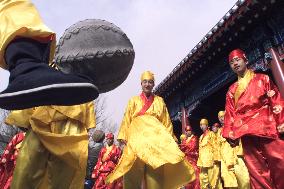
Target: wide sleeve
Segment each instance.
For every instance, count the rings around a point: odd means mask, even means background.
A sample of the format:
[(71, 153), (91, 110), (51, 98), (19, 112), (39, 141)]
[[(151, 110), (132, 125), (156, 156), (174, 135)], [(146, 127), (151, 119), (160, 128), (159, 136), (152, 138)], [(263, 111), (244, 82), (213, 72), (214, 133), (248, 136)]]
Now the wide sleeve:
[(221, 148), (221, 136), (222, 138), (221, 133), (223, 131), (219, 130), (216, 136), (216, 133), (215, 135), (216, 139), (215, 137), (214, 147), (215, 151), (214, 158), (216, 161), (221, 161), (221, 156), (220, 152)]
[(102, 165), (102, 159), (104, 152), (103, 154), (104, 148), (102, 148), (99, 154), (99, 156), (96, 164), (93, 170), (92, 174), (92, 178), (95, 179), (99, 176), (100, 169)]
[(35, 109), (36, 108), (29, 108), (31, 109), (17, 110), (13, 111), (9, 114), (5, 120), (5, 123), (8, 125), (12, 125), (20, 127), (29, 128), (30, 126), (30, 119)]
[(166, 127), (167, 131), (171, 134), (175, 141), (179, 141), (178, 140), (174, 134), (173, 131), (173, 127), (168, 111), (165, 103), (163, 99), (161, 97), (160, 100), (161, 98), (162, 108), (162, 114), (160, 116), (160, 120), (165, 127)]
[(115, 152), (113, 159), (113, 163), (116, 165), (118, 162), (121, 156), (121, 151), (119, 147), (116, 147)]
[(224, 124), (222, 132), (222, 136), (225, 138), (230, 138), (229, 132), (233, 130), (232, 129), (234, 121), (235, 114), (234, 109), (234, 97), (231, 91), (231, 88), (230, 88), (226, 95), (225, 112), (224, 120)]
[(96, 118), (95, 109), (94, 105), (95, 106), (94, 102), (88, 102), (90, 103), (86, 103), (86, 109), (87, 107), (86, 114), (86, 128), (88, 129), (95, 128), (96, 126)]
[(15, 146), (21, 142), (22, 142), (24, 138), (24, 134), (22, 133), (18, 133), (18, 134), (14, 136), (10, 142), (9, 142), (4, 151), (1, 157), (0, 162), (0, 167), (5, 168), (5, 165), (9, 165), (9, 162), (7, 161), (11, 161), (11, 158), (14, 154), (15, 150)]
[(132, 119), (135, 103), (134, 104), (134, 99), (130, 99), (129, 101), (125, 112), (124, 115), (120, 128), (117, 139), (119, 139), (127, 141), (127, 139), (128, 127), (130, 126)]
[(181, 144), (179, 144), (179, 147), (182, 152), (186, 153), (187, 146), (185, 142), (185, 140), (184, 138), (181, 142)]
[(284, 99), (282, 98), (280, 93), (276, 85), (272, 82), (268, 76), (265, 76), (265, 79), (264, 79), (266, 94), (269, 100), (271, 111), (277, 124), (277, 126), (284, 124), (284, 110), (283, 112), (284, 104)]

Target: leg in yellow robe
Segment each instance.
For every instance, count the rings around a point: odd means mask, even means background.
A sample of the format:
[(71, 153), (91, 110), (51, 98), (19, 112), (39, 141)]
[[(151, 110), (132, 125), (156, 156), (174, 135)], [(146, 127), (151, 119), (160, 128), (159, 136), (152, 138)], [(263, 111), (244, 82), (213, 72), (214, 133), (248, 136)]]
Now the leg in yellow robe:
[(223, 188), (220, 177), (220, 167), (217, 165), (212, 166), (214, 167), (202, 167), (200, 170), (200, 176), (199, 174), (201, 188), (204, 189), (212, 188), (213, 189), (221, 189)]
[(143, 115), (135, 118), (132, 122), (129, 131), (132, 135), (128, 136), (127, 144), (124, 148), (122, 156), (113, 173), (108, 178), (108, 182), (112, 182), (124, 175), (124, 189), (131, 189), (140, 188), (143, 176), (145, 177), (147, 189), (170, 189), (177, 188), (188, 183), (195, 179), (194, 168), (185, 160), (184, 155), (179, 149), (172, 136), (158, 120), (152, 116)]
[(221, 172), (220, 164), (214, 163), (213, 168), (208, 170), (209, 181), (212, 188), (215, 189), (221, 189), (223, 188), (221, 180), (221, 174), (220, 170)]
[(240, 142), (239, 146), (233, 147), (231, 147), (229, 143), (224, 140), (223, 139), (221, 146), (221, 155), (222, 159), (221, 166), (221, 174), (224, 181), (224, 186), (227, 188), (249, 189), (250, 189), (250, 182), (248, 170), (244, 162), (243, 157), (243, 152), (241, 142)]
[(86, 169), (88, 142), (88, 136), (87, 129), (95, 126), (95, 122), (94, 107), (92, 102), (73, 106), (43, 106), (28, 110), (14, 111), (10, 114), (6, 120), (8, 124), (24, 127), (31, 127), (23, 143), (23, 146), (19, 154), (12, 183), (12, 189), (48, 188), (53, 189), (60, 188), (65, 189), (78, 189), (83, 188)]
[[(212, 166), (211, 168), (201, 167), (200, 169), (200, 173), (199, 177), (200, 181), (200, 185), (202, 189), (206, 189), (210, 188), (209, 175), (208, 176), (209, 172), (209, 169), (212, 169)], [(210, 172), (212, 172), (211, 170)]]
[(142, 179), (145, 178), (146, 184), (146, 188), (152, 189), (163, 189), (163, 185), (162, 187), (160, 183), (163, 183), (162, 178), (163, 180), (163, 169), (162, 167), (155, 169), (152, 168), (139, 159), (137, 159), (134, 164), (132, 168), (125, 174), (123, 183), (124, 189), (140, 189), (141, 187)]
[(238, 155), (237, 162), (234, 167), (234, 171), (237, 179), (238, 185), (238, 189), (250, 189), (250, 182), (249, 173), (244, 161), (243, 157), (239, 156)]

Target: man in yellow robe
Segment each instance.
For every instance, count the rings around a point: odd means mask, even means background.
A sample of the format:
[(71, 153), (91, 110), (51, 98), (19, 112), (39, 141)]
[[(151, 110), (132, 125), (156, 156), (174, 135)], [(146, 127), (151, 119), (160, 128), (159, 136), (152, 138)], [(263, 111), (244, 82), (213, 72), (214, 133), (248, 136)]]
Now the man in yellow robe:
[(6, 124), (15, 125), (21, 127), (30, 128), (27, 133), (17, 160), (12, 182), (12, 189), (29, 189), (33, 188), (44, 189), (83, 189), (86, 170), (88, 152), (88, 136), (87, 129), (95, 127), (95, 119), (94, 106), (93, 101), (85, 104), (70, 106), (43, 106), (30, 109), (12, 111), (6, 120)]
[[(222, 130), (222, 127), (218, 130), (220, 131), (218, 136), (219, 138), (220, 144), (221, 166), (221, 176), (224, 182), (224, 187), (228, 188), (249, 189), (250, 189), (250, 185), (249, 174), (243, 158), (243, 151), (242, 147), (241, 142), (237, 146), (233, 147), (227, 142), (225, 138), (223, 138), (221, 134)], [(221, 127), (224, 123), (224, 118), (225, 112), (223, 111), (219, 111), (218, 116), (219, 122), (221, 123)]]
[(216, 174), (216, 169), (218, 169), (218, 167), (215, 162), (214, 151), (215, 150), (214, 146), (215, 134), (211, 131), (208, 128), (208, 120), (206, 119), (201, 119), (200, 124), (200, 128), (202, 129), (203, 133), (200, 137), (199, 142), (199, 155), (197, 163), (197, 166), (200, 167), (200, 184), (202, 189), (206, 189), (210, 188), (215, 189), (220, 189), (222, 188), (221, 179), (220, 181), (218, 170)]
[(220, 140), (221, 132), (220, 125), (219, 123), (215, 123), (212, 125), (213, 139), (213, 153), (214, 159), (213, 174), (214, 172), (213, 176), (214, 178), (212, 179), (217, 181), (215, 182), (218, 184), (217, 188), (222, 188), (221, 175), (221, 163), (220, 146)]
[(185, 160), (185, 155), (179, 148), (175, 140), (176, 139), (173, 133), (173, 127), (165, 104), (162, 98), (153, 94), (152, 90), (154, 86), (154, 75), (149, 71), (142, 73), (141, 80), (142, 92), (140, 96), (136, 96), (130, 99), (122, 122), (118, 136), (119, 140), (124, 141), (125, 145), (122, 156), (117, 166), (111, 175), (107, 178), (108, 182), (112, 182), (117, 179), (123, 176), (124, 184), (124, 189), (139, 189), (144, 176), (145, 178), (147, 189), (175, 189), (194, 180), (195, 178), (193, 167)]

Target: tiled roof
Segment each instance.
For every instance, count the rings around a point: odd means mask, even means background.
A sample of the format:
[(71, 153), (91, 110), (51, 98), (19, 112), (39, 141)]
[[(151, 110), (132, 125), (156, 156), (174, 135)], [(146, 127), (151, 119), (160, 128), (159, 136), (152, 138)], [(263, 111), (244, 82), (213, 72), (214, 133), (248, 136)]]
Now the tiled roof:
[[(238, 0), (235, 4), (219, 21), (200, 41), (183, 59), (171, 72), (161, 83), (159, 83), (155, 89), (155, 93), (160, 93), (162, 89), (164, 90), (172, 83), (179, 78), (180, 75), (187, 70), (190, 69), (191, 64), (195, 59), (199, 59), (197, 57), (206, 52), (209, 47), (215, 42), (217, 38), (222, 36), (222, 34), (235, 24), (235, 20), (241, 17), (246, 12), (250, 10), (248, 7), (254, 4), (258, 1), (252, 0)], [(270, 0), (270, 3), (274, 3), (276, 1), (274, 0)], [(226, 47), (226, 42), (223, 42), (222, 45)], [(212, 58), (209, 55), (208, 59)], [(249, 23), (252, 20), (248, 20)], [(219, 51), (222, 49), (216, 49)], [(213, 56), (214, 54), (216, 52), (213, 52)]]

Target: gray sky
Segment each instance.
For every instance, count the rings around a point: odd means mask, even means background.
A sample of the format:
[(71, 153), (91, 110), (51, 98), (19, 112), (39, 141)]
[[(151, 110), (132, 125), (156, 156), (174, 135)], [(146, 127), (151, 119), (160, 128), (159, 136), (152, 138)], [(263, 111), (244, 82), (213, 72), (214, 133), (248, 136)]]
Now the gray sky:
[[(106, 20), (112, 22), (122, 29), (130, 39), (134, 47), (136, 54), (135, 63), (126, 81), (120, 86), (113, 91), (106, 94), (107, 98), (107, 110), (115, 122), (120, 123), (129, 98), (140, 93), (140, 74), (146, 70), (150, 70), (155, 73), (156, 80), (156, 84), (160, 83), (172, 70), (204, 36), (225, 14), (234, 4), (237, 0), (138, 0), (41, 0), (32, 0), (38, 9), (46, 25), (57, 33), (57, 40), (61, 36), (66, 28), (78, 21), (89, 18), (97, 18)], [(6, 88), (8, 81), (8, 73), (0, 68), (0, 92)]]

